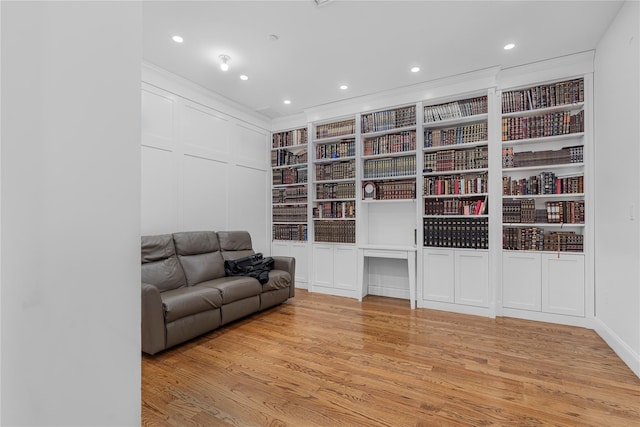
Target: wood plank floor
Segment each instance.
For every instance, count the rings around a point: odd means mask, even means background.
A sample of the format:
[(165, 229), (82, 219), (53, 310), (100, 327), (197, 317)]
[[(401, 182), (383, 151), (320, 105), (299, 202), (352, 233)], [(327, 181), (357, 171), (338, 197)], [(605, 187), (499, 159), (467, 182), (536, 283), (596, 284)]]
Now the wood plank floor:
[(142, 419), (145, 426), (451, 426), (640, 426), (640, 381), (595, 332), (587, 329), (507, 318), (491, 319), (422, 309), (410, 310), (408, 301), (370, 296), (362, 302), (298, 290), (295, 298), (282, 305), (247, 318), (153, 357), (142, 355)]

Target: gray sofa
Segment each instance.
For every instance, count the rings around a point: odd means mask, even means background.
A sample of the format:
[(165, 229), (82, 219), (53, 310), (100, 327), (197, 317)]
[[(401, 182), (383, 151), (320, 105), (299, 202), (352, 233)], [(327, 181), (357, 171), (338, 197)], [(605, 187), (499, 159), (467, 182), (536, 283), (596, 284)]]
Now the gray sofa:
[(142, 274), (142, 351), (151, 355), (246, 316), (279, 304), (295, 295), (295, 258), (285, 257), (274, 257), (273, 269), (269, 272), (269, 282), (262, 284), (255, 278), (244, 276), (225, 276), (224, 260), (240, 258), (254, 253), (249, 233), (245, 231), (198, 231), (141, 237)]

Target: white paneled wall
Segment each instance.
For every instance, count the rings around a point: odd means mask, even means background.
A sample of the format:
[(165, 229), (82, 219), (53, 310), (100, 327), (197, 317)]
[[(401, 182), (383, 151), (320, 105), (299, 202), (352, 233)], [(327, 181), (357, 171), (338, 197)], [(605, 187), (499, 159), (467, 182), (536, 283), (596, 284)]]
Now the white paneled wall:
[(256, 251), (268, 253), (270, 234), (268, 227), (268, 199), (269, 191), (268, 146), (270, 135), (268, 124), (235, 106), (225, 105), (213, 95), (176, 76), (146, 65), (143, 69), (142, 100), (142, 164), (141, 229), (143, 235), (196, 230), (229, 230), (242, 229), (250, 232)]

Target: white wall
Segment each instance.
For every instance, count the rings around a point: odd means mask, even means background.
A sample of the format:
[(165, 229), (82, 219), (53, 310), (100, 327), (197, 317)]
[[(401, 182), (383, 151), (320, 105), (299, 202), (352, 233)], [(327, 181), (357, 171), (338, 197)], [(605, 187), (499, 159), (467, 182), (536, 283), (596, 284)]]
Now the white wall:
[(137, 2), (1, 2), (2, 73), (1, 221), (1, 319), (2, 425), (51, 426), (140, 425), (140, 207), (140, 156), (139, 152), (140, 114), (141, 8)]
[(639, 3), (627, 1), (596, 49), (595, 68), (595, 165), (596, 172), (595, 197), (596, 220), (595, 231), (595, 272), (596, 330), (632, 369), (640, 377), (640, 220), (638, 216), (640, 177), (640, 160), (639, 97), (640, 93), (639, 22)]
[(270, 140), (269, 122), (264, 118), (258, 117), (183, 79), (146, 63), (143, 69), (142, 102), (142, 235), (198, 230), (246, 230), (251, 233), (254, 250), (269, 254), (271, 237), (268, 204), (270, 194), (268, 144)]

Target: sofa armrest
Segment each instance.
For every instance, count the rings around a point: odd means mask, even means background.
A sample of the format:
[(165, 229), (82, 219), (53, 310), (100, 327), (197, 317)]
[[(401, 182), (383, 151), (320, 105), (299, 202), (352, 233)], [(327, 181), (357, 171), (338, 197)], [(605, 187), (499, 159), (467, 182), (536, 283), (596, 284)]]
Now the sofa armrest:
[(295, 257), (277, 256), (273, 256), (274, 262), (273, 269), (285, 271), (289, 273), (291, 277), (291, 283), (289, 295), (290, 298), (295, 296)]
[(142, 347), (142, 351), (152, 355), (166, 348), (164, 313), (163, 306), (158, 288), (150, 284), (142, 283), (141, 289), (142, 295), (141, 317)]

